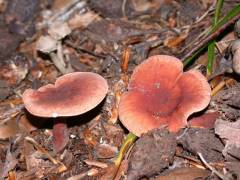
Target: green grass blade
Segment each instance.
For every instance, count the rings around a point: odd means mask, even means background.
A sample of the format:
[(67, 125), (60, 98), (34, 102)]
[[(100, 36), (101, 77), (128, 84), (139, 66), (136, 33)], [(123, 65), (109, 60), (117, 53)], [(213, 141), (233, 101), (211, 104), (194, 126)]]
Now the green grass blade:
[[(215, 57), (215, 44), (216, 42), (217, 41), (213, 40), (209, 43), (208, 48), (208, 56), (207, 71), (207, 75), (210, 76), (212, 74), (213, 70), (213, 65)], [(219, 16), (220, 18), (221, 11), (223, 4), (224, 0), (218, 0), (217, 3), (216, 7), (213, 21), (213, 26), (212, 24), (213, 28), (218, 22)]]
[(214, 40), (210, 42), (208, 46), (208, 56), (207, 71), (207, 75), (210, 76), (212, 74), (213, 70), (213, 64), (215, 57), (215, 40)]
[[(215, 32), (220, 28), (225, 25), (228, 21), (230, 21), (240, 14), (240, 5), (235, 6), (232, 10), (230, 10), (227, 14), (227, 15), (223, 17), (223, 18), (218, 21), (218, 23), (209, 29), (206, 34), (207, 36)], [(209, 43), (208, 43), (204, 45), (192, 55), (193, 56), (188, 57), (183, 61), (184, 67), (188, 66), (191, 62), (193, 62), (196, 57), (207, 47)]]
[(132, 144), (136, 141), (137, 137), (137, 136), (130, 132), (125, 139), (121, 147), (118, 155), (114, 163), (115, 163), (116, 166), (119, 166), (120, 165), (123, 158), (126, 152)]
[(232, 10), (228, 12), (226, 16), (224, 16), (220, 21), (219, 19), (218, 23), (211, 28), (210, 29), (207, 34), (208, 35), (216, 31), (217, 30), (229, 21), (240, 13), (240, 5), (236, 5), (238, 6), (235, 6)]
[(190, 63), (192, 63), (195, 58), (202, 52), (203, 52), (203, 51), (207, 46), (209, 44), (205, 44), (202, 48), (198, 49), (193, 55), (187, 58), (183, 61), (183, 65), (185, 69)]

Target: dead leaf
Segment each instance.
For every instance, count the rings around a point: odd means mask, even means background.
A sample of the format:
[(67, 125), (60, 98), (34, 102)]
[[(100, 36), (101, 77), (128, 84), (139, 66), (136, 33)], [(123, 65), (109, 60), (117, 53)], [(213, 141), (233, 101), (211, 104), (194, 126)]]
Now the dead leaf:
[(41, 178), (44, 176), (44, 169), (41, 167), (46, 167), (50, 165), (51, 165), (49, 161), (45, 161), (43, 157), (45, 156), (39, 152), (35, 150), (33, 144), (32, 144), (26, 140), (24, 140), (24, 145), (23, 154), (25, 158), (27, 171), (30, 173), (31, 172), (33, 173), (34, 179)]
[(206, 170), (192, 167), (182, 167), (184, 168), (175, 169), (171, 171), (167, 175), (161, 176), (158, 177), (153, 180), (183, 180), (183, 179), (187, 180), (202, 179), (206, 179), (210, 174), (210, 172)]
[[(215, 124), (215, 133), (220, 136), (220, 138), (224, 139), (226, 142), (225, 147), (223, 151), (223, 155), (226, 156), (228, 153), (235, 156), (240, 157), (239, 155), (240, 153), (240, 122), (239, 120), (235, 122), (230, 122), (221, 120), (217, 120)], [(234, 152), (234, 154), (232, 153), (230, 152)]]
[(223, 150), (224, 146), (219, 138), (215, 136), (214, 130), (212, 130), (204, 128), (190, 128), (182, 134), (183, 133), (179, 131), (180, 135), (178, 139), (178, 144), (181, 144), (183, 148), (194, 155), (196, 155), (199, 153), (201, 153), (208, 163), (209, 162), (219, 162), (223, 161), (223, 158), (221, 152)]
[(0, 79), (3, 82), (7, 85), (11, 87), (17, 85), (27, 76), (29, 67), (27, 60), (28, 59), (24, 56), (19, 54), (20, 55), (15, 55), (10, 57), (8, 61), (1, 64)]
[(4, 168), (3, 170), (4, 165), (1, 159), (0, 161), (0, 175), (4, 174), (3, 173), (3, 172)]
[(16, 158), (14, 153), (11, 152), (11, 147), (10, 145), (7, 151), (6, 158), (4, 165), (3, 172), (1, 176), (3, 178), (7, 176), (9, 171), (15, 168), (15, 167), (18, 162)]
[[(38, 128), (37, 124), (33, 124), (26, 116), (27, 115), (24, 115), (20, 117), (18, 122), (19, 124), (20, 129), (23, 131), (27, 132), (31, 132), (37, 129), (38, 129)], [(38, 123), (41, 124), (41, 122)], [(44, 120), (43, 122), (45, 122)], [(39, 126), (40, 128), (40, 125)]]
[(61, 11), (63, 9), (67, 6), (69, 6), (69, 5), (74, 3), (74, 0), (55, 0), (52, 2), (54, 2), (52, 6), (52, 10), (56, 11), (57, 12)]
[(164, 45), (170, 48), (172, 48), (176, 47), (182, 43), (186, 38), (188, 35), (188, 33), (184, 33), (179, 36), (175, 37), (173, 37), (169, 38), (164, 41)]
[(135, 11), (145, 11), (149, 10), (153, 8), (155, 9), (159, 9), (159, 8), (162, 4), (166, 3), (165, 0), (155, 0), (151, 1), (145, 0), (131, 0), (131, 2)]
[(128, 166), (128, 162), (127, 160), (123, 160), (121, 163), (120, 167), (119, 167), (114, 164), (110, 165), (107, 169), (106, 167), (104, 174), (100, 177), (100, 180), (120, 180), (124, 172), (126, 172)]
[(111, 158), (115, 157), (118, 151), (117, 147), (109, 144), (104, 143), (102, 144), (98, 143), (100, 144), (97, 144), (95, 148), (96, 150), (96, 154), (98, 158)]
[(84, 28), (86, 27), (91, 23), (95, 21), (100, 19), (99, 15), (93, 12), (93, 11), (89, 11), (84, 14), (80, 14), (82, 15), (78, 14), (74, 15), (68, 22), (69, 25), (72, 30), (75, 29), (80, 28)]
[(20, 131), (17, 121), (15, 117), (11, 118), (12, 119), (2, 121), (2, 123), (0, 120), (0, 139), (5, 139), (13, 136), (20, 132)]

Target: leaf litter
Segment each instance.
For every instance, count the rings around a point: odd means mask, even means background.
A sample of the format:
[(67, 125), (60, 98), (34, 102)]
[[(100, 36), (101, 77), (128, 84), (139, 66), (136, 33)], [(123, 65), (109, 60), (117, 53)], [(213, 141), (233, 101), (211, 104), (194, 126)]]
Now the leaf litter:
[[(216, 84), (210, 81), (213, 89), (223, 82), (220, 88), (216, 89), (217, 95), (211, 98), (210, 105), (201, 112), (193, 114), (189, 119), (187, 127), (176, 134), (167, 131), (167, 127), (162, 127), (143, 134), (127, 152), (119, 168), (114, 164), (127, 132), (117, 117), (120, 98), (127, 88), (128, 80), (134, 69), (148, 57), (161, 54), (174, 56), (181, 59), (190, 52), (201, 40), (202, 31), (211, 26), (212, 16), (211, 12), (215, 5), (215, 1), (163, 1), (159, 0), (149, 1), (122, 0), (94, 1), (76, 0), (54, 1), (4, 0), (0, 4), (0, 59), (0, 165), (0, 176), (7, 179), (123, 179), (169, 179), (173, 178), (186, 179), (206, 178), (215, 179), (217, 173), (229, 179), (239, 179), (239, 150), (239, 113), (240, 103), (238, 95), (240, 90), (239, 86), (238, 65), (238, 46), (234, 45), (239, 41), (239, 22), (234, 26), (235, 21), (230, 21), (220, 34), (223, 38), (228, 32), (236, 35), (225, 39), (226, 45), (220, 51), (221, 38), (216, 39), (215, 62), (219, 64), (213, 68), (218, 77), (212, 77)], [(71, 117), (71, 121), (67, 121), (69, 140), (61, 154), (56, 154), (53, 149), (53, 119), (46, 119), (32, 116), (24, 107), (21, 96), (26, 89), (37, 89), (42, 86), (54, 83), (58, 77), (66, 73), (76, 71), (98, 73), (107, 80), (109, 87), (108, 94), (102, 103), (92, 110), (80, 116)], [(56, 47), (53, 51), (54, 55), (40, 52), (36, 49), (36, 44), (40, 38), (52, 33), (51, 29), (56, 22), (60, 22), (59, 28), (53, 29), (55, 33), (68, 25), (68, 35), (56, 40)], [(223, 5), (221, 18), (233, 9), (238, 10), (237, 1), (226, 1)], [(201, 71), (206, 73), (206, 56), (202, 56)], [(198, 69), (199, 58), (189, 69)], [(229, 85), (230, 79), (234, 79), (234, 84)]]

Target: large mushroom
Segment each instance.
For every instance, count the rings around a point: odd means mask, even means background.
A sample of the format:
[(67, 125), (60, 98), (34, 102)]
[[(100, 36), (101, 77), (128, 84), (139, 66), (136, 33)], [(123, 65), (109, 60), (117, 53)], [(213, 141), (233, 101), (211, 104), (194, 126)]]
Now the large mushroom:
[(66, 117), (79, 115), (84, 113), (92, 109), (98, 105), (102, 101), (106, 95), (108, 90), (108, 85), (105, 79), (101, 76), (97, 74), (89, 72), (75, 72), (64, 75), (60, 77), (56, 80), (55, 85), (51, 84), (46, 85), (38, 89), (39, 90), (27, 89), (23, 94), (23, 101), (26, 109), (32, 114), (36, 116), (50, 118), (54, 118), (53, 136), (54, 138), (54, 148), (56, 152), (60, 152), (65, 146), (68, 139), (62, 142), (63, 136), (68, 138), (67, 133), (66, 118), (61, 117)]
[(175, 132), (187, 125), (187, 119), (192, 113), (200, 111), (207, 107), (210, 101), (210, 97), (211, 89), (205, 77), (201, 73), (196, 70), (192, 70), (183, 73), (183, 63), (177, 58), (165, 55), (159, 55), (157, 56), (153, 56), (147, 59), (134, 70), (129, 83), (128, 91), (121, 98), (119, 106), (119, 116), (120, 120), (129, 131), (138, 136), (150, 130), (166, 126), (171, 132)]

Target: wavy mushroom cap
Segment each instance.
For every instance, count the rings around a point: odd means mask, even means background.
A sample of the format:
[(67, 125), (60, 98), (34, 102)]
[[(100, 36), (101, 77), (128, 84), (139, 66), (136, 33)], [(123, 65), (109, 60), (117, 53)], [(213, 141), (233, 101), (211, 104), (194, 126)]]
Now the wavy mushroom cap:
[(32, 114), (36, 116), (45, 117), (62, 117), (79, 115), (84, 113), (92, 109), (98, 105), (105, 97), (107, 93), (108, 89), (108, 85), (105, 79), (101, 76), (95, 73), (87, 72), (75, 72), (64, 75), (60, 77), (56, 80), (55, 85), (51, 84), (46, 85), (38, 89), (39, 90), (27, 89), (23, 94), (23, 101), (27, 110)]
[(138, 136), (150, 130), (164, 126), (167, 126), (170, 131), (175, 132), (187, 125), (187, 118), (193, 113), (204, 109), (209, 104), (211, 91), (210, 87), (205, 77), (199, 72), (195, 70), (191, 70), (183, 73), (183, 63), (177, 58), (165, 55), (159, 55), (157, 56), (152, 56), (136, 67), (132, 75), (129, 83), (128, 92), (124, 93), (119, 104), (119, 117), (124, 126), (131, 132)]

